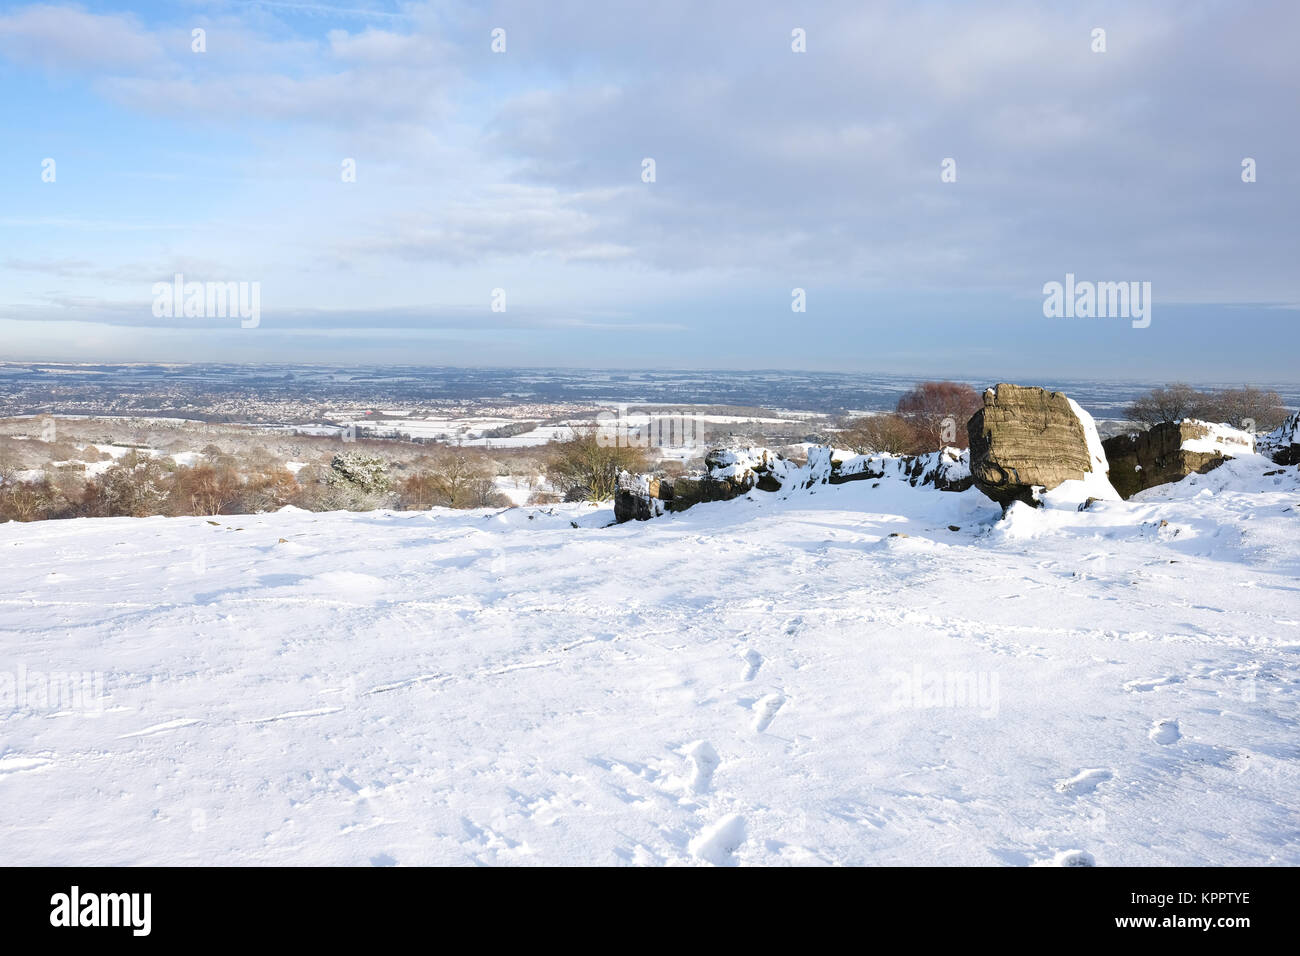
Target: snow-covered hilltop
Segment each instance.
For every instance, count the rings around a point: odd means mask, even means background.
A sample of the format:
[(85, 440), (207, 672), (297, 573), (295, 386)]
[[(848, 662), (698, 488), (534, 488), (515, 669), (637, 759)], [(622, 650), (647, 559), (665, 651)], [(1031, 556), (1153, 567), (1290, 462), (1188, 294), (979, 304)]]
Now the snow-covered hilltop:
[(9, 864), (444, 863), (753, 864), (1300, 864), (1300, 676), (1300, 558), (1296, 546), (1300, 470), (1245, 453), (1215, 469), (1120, 500), (1001, 509), (976, 489), (944, 492), (901, 475), (743, 495), (642, 522), (614, 525), (612, 510), (577, 504), (490, 511), (282, 513), (232, 518), (89, 519), (0, 525), (0, 806), (0, 841)]

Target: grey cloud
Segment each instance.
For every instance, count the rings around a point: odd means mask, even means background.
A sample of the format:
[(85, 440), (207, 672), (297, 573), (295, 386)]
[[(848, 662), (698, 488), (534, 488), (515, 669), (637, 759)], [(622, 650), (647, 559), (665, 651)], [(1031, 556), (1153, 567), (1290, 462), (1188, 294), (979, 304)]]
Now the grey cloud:
[(38, 64), (47, 68), (86, 71), (101, 69), (137, 69), (140, 64), (160, 61), (163, 49), (158, 38), (145, 30), (130, 15), (105, 15), (92, 13), (80, 8), (39, 4), (22, 8), (0, 17), (0, 54), (19, 62)]
[[(650, 320), (618, 311), (578, 310), (511, 300), (508, 312), (492, 312), (486, 299), (481, 306), (449, 306), (443, 305), (333, 309), (278, 306), (262, 295), (260, 328), (279, 331), (352, 332), (368, 333), (383, 330), (460, 330), (478, 332), (492, 331), (547, 330), (559, 332), (608, 331), (637, 332), (681, 332), (686, 328), (680, 323)], [(98, 297), (50, 294), (35, 303), (0, 304), (0, 319), (28, 322), (74, 322), (121, 327), (178, 329), (200, 332), (239, 326), (236, 318), (154, 317), (151, 300), (110, 300)]]
[[(1291, 42), (1300, 30), (1300, 9), (1288, 3), (1100, 4), (1083, 11), (1036, 5), (826, 3), (807, 9), (669, 0), (653, 7), (559, 1), (404, 5), (402, 20), (330, 32), (317, 41), (268, 39), (243, 20), (223, 20), (204, 63), (182, 72), (155, 56), (100, 63), (100, 88), (117, 101), (139, 109), (235, 122), (247, 119), (309, 124), (363, 141), (376, 161), (394, 166), (393, 181), (464, 180), (451, 200), (374, 190), (367, 213), (302, 243), (326, 250), (331, 268), (358, 259), (478, 264), (530, 257), (667, 274), (743, 275), (895, 289), (994, 290), (1030, 296), (1067, 270), (1104, 279), (1151, 279), (1158, 297), (1206, 301), (1295, 301), (1300, 191), (1294, 106), (1300, 95)], [(67, 24), (73, 37), (37, 43), (47, 61), (72, 61), (101, 24), (139, 54), (163, 42), (131, 20), (35, 7), (0, 18), (0, 51), (14, 57), (13, 37), (45, 37), (54, 22)], [(1242, 185), (1238, 165), (1247, 154), (1260, 162), (1260, 182)], [(489, 53), (488, 30), (508, 29), (509, 53)], [(958, 183), (940, 184), (939, 162), (957, 159)], [(808, 53), (790, 52), (790, 29), (808, 30)], [(1089, 30), (1107, 29), (1108, 53), (1091, 53)], [(658, 182), (640, 182), (641, 159), (656, 159)]]
[[(812, 268), (849, 280), (873, 278), (903, 286), (1017, 286), (1027, 289), (1066, 268), (1129, 271), (1159, 281), (1166, 293), (1264, 299), (1295, 294), (1293, 275), (1277, 270), (1280, 259), (1296, 254), (1296, 129), (1290, 119), (1300, 85), (1275, 37), (1300, 25), (1296, 9), (1276, 3), (1263, 10), (1211, 4), (1188, 11), (1172, 5), (1136, 12), (1120, 6), (1087, 15), (1025, 7), (993, 13), (974, 6), (819, 9), (813, 16), (710, 6), (680, 20), (662, 14), (646, 20), (634, 42), (613, 43), (601, 24), (519, 10), (515, 33), (550, 29), (550, 43), (532, 43), (560, 63), (577, 47), (622, 81), (593, 87), (573, 80), (556, 89), (522, 95), (504, 105), (489, 127), (485, 149), (513, 157), (524, 181), (568, 191), (636, 182), (642, 155), (657, 159), (656, 201), (605, 209), (591, 235), (633, 245), (635, 255), (665, 269), (732, 267), (734, 248), (745, 248), (753, 269)], [(1270, 171), (1249, 193), (1238, 178), (1241, 157), (1255, 154)], [(789, 53), (787, 27), (800, 22), (809, 29), (809, 53)], [(1107, 54), (1091, 53), (1088, 29), (1097, 22), (1109, 26)], [(950, 155), (958, 161), (958, 183), (939, 184), (939, 162)], [(1256, 39), (1278, 54), (1261, 66)], [(1219, 242), (1208, 242), (1211, 221), (1218, 227)]]

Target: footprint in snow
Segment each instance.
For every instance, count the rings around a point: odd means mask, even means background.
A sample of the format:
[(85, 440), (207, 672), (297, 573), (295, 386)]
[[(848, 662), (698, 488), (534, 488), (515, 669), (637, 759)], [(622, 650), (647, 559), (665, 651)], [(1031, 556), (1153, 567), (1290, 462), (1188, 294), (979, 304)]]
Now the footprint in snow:
[(720, 763), (720, 759), (714, 747), (707, 741), (702, 740), (694, 743), (686, 750), (686, 755), (692, 766), (692, 771), (689, 781), (690, 790), (698, 794), (706, 792), (711, 786), (713, 774)]
[(1150, 692), (1160, 687), (1182, 683), (1183, 679), (1175, 674), (1161, 677), (1133, 680), (1126, 682), (1123, 686), (1127, 692)]
[(1056, 783), (1055, 788), (1058, 792), (1073, 796), (1079, 796), (1095, 792), (1102, 783), (1111, 779), (1113, 775), (1111, 771), (1100, 768), (1089, 768), (1081, 771), (1073, 777)]
[(775, 693), (766, 696), (757, 701), (754, 706), (755, 716), (752, 727), (755, 732), (761, 733), (766, 730), (786, 701), (785, 697), (781, 694)]
[(1079, 849), (1059, 851), (1051, 860), (1046, 860), (1035, 863), (1035, 866), (1070, 867), (1096, 867), (1095, 857), (1086, 851)]
[(1177, 742), (1182, 737), (1179, 722), (1175, 719), (1156, 720), (1148, 734), (1150, 740), (1161, 745), (1168, 746)]
[(698, 836), (691, 840), (688, 846), (689, 851), (695, 858), (719, 866), (737, 866), (734, 854), (744, 844), (746, 837), (744, 817), (737, 814), (731, 814), (701, 832)]
[(747, 681), (752, 681), (761, 667), (764, 661), (763, 657), (756, 651), (748, 648), (742, 656), (742, 659), (746, 666), (742, 676), (742, 680)]

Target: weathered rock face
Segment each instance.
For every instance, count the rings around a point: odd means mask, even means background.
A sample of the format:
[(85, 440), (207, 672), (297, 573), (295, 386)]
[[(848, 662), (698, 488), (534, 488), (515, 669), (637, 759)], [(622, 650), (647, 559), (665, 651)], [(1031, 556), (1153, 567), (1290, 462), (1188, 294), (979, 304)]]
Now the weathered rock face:
[(1254, 451), (1253, 437), (1248, 433), (1224, 426), (1189, 419), (1174, 423), (1159, 423), (1146, 432), (1116, 436), (1103, 442), (1113, 487), (1126, 499), (1140, 491), (1153, 486), (1178, 481), (1194, 473), (1207, 473), (1235, 455)]
[(810, 449), (807, 465), (799, 465), (764, 448), (749, 448), (736, 451), (721, 449), (710, 451), (704, 460), (709, 471), (704, 475), (666, 479), (621, 474), (614, 502), (616, 521), (643, 520), (668, 512), (683, 511), (701, 502), (733, 500), (754, 490), (774, 492), (887, 477), (908, 482), (912, 486), (923, 485), (946, 491), (964, 491), (972, 485), (965, 452), (950, 447), (928, 455), (902, 457), (857, 455), (825, 447)]
[(615, 520), (620, 523), (629, 520), (645, 520), (667, 512), (683, 511), (701, 502), (730, 500), (749, 491), (759, 483), (759, 476), (750, 469), (739, 469), (732, 473), (719, 476), (716, 467), (712, 473), (702, 476), (685, 476), (673, 478), (657, 478), (620, 474), (614, 500)]
[(1290, 416), (1283, 425), (1259, 439), (1260, 452), (1267, 454), (1278, 464), (1285, 465), (1300, 465), (1300, 411)]
[(962, 492), (970, 488), (972, 483), (966, 452), (954, 447), (945, 447), (939, 451), (921, 455), (894, 456), (880, 455), (851, 455), (825, 448), (811, 450), (804, 488), (820, 483), (835, 485), (867, 479), (876, 480), (886, 477), (906, 481), (911, 487), (930, 486), (942, 491)]
[(662, 507), (658, 499), (661, 481), (654, 479), (648, 479), (643, 476), (634, 476), (622, 471), (619, 476), (614, 498), (614, 512), (616, 521), (620, 523), (631, 520), (646, 520), (662, 513)]
[(1116, 435), (1103, 441), (1103, 445), (1110, 470), (1109, 474), (1112, 485), (1123, 499), (1128, 499), (1142, 489), (1142, 470), (1139, 466), (1137, 446), (1140, 433)]
[(961, 492), (970, 488), (973, 482), (967, 455), (955, 447), (946, 447), (939, 452), (900, 459), (911, 486), (930, 485), (941, 491)]
[(988, 497), (1006, 506), (1017, 500), (1036, 504), (1035, 486), (1049, 491), (1067, 480), (1082, 479), (1094, 469), (1084, 424), (1065, 394), (1034, 387), (1000, 384), (984, 391), (984, 405), (968, 422), (971, 473), (974, 484)]

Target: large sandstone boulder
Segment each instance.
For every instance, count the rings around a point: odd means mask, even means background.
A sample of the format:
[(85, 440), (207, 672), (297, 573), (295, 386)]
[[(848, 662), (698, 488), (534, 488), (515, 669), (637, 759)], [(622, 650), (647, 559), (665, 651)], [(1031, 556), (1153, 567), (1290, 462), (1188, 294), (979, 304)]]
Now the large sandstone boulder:
[(1102, 443), (1110, 466), (1110, 479), (1117, 492), (1126, 499), (1140, 491), (1153, 486), (1178, 481), (1194, 473), (1207, 473), (1235, 455), (1253, 453), (1254, 437), (1241, 430), (1191, 419), (1160, 423), (1145, 432), (1116, 436)]
[(983, 392), (984, 405), (968, 422), (972, 482), (986, 495), (1006, 507), (1017, 500), (1037, 505), (1041, 491), (1049, 491), (1070, 480), (1085, 480), (1091, 475), (1105, 479), (1106, 462), (1090, 416), (1063, 394), (1036, 387), (1000, 384)]

